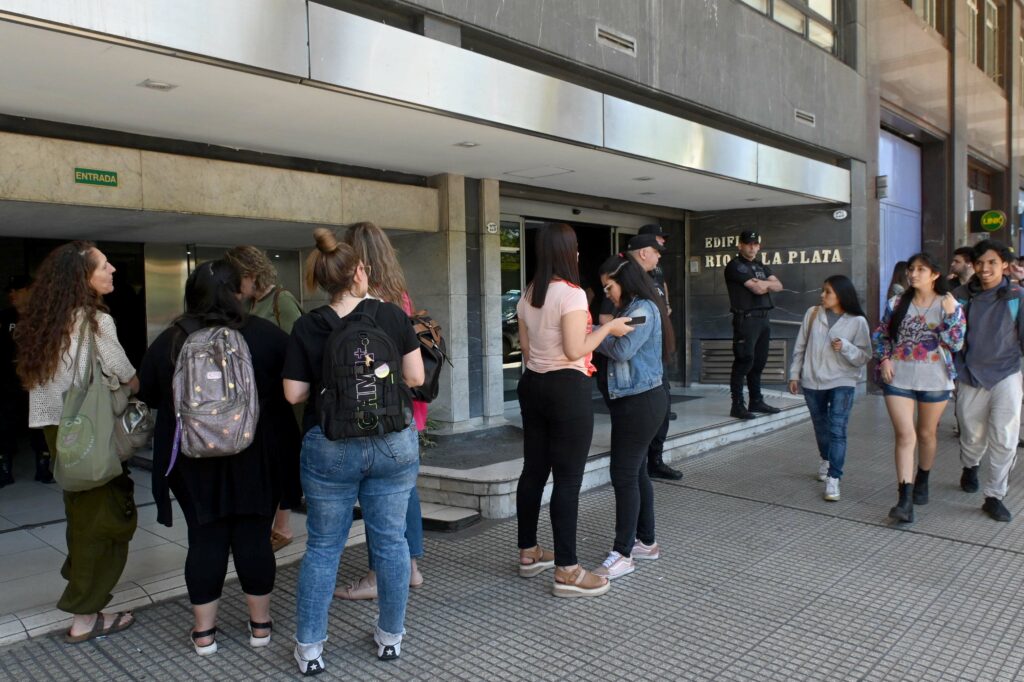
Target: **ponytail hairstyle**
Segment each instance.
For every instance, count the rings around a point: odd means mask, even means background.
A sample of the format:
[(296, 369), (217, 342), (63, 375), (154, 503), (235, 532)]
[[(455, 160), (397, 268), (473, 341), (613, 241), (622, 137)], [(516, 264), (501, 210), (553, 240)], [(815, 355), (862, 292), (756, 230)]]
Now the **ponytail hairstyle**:
[(62, 355), (69, 351), (72, 336), (80, 331), (73, 328), (77, 313), (80, 309), (96, 334), (98, 330), (97, 312), (107, 312), (101, 295), (90, 285), (90, 279), (100, 263), (94, 242), (74, 241), (59, 246), (49, 253), (38, 268), (28, 299), (20, 311), (20, 319), (13, 334), (17, 347), (17, 374), (26, 389), (36, 388), (52, 380), (60, 367)]
[(843, 275), (834, 275), (827, 278), (824, 283), (831, 287), (836, 295), (840, 306), (844, 312), (854, 316), (866, 317), (860, 304), (854, 284), (849, 278)]
[(403, 308), (403, 295), (407, 295), (407, 286), (403, 271), (394, 248), (384, 231), (372, 222), (358, 222), (347, 227), (344, 237), (344, 242), (352, 247), (361, 262), (371, 266), (368, 275), (370, 294)]
[(529, 304), (540, 309), (544, 304), (549, 284), (556, 277), (579, 287), (578, 252), (578, 245), (575, 232), (572, 227), (564, 223), (546, 224), (539, 229), (536, 241), (536, 259), (537, 265), (534, 276), (528, 288)]
[(311, 293), (319, 286), (330, 295), (332, 301), (351, 289), (360, 260), (350, 245), (339, 242), (331, 230), (322, 227), (315, 229), (313, 233), (317, 247), (309, 255), (306, 262), (306, 287)]
[(670, 362), (675, 350), (675, 337), (663, 296), (658, 292), (650, 276), (633, 258), (619, 253), (608, 258), (599, 268), (599, 274), (617, 283), (621, 290), (620, 304), (624, 309), (626, 303), (637, 298), (649, 300), (658, 308), (662, 324), (662, 357), (664, 362)]
[[(933, 289), (938, 296), (944, 296), (948, 291), (948, 283), (939, 264), (929, 254), (921, 252), (913, 255), (907, 260), (908, 270), (916, 263), (923, 265), (939, 276), (933, 283)], [(901, 295), (890, 320), (889, 329), (889, 337), (894, 342), (898, 341), (899, 328), (908, 310), (914, 295), (914, 289), (908, 286), (907, 290)]]

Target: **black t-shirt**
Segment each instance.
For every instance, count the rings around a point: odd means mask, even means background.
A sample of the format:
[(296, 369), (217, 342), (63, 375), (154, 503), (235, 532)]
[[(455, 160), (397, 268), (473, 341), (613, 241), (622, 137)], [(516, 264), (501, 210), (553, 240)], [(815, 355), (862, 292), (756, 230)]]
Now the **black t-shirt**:
[(730, 302), (730, 308), (735, 311), (767, 310), (774, 307), (772, 302), (770, 293), (756, 295), (743, 284), (751, 279), (766, 280), (774, 274), (770, 268), (759, 260), (750, 261), (737, 254), (728, 264), (725, 269), (725, 276)]
[(185, 338), (184, 331), (173, 325), (158, 336), (143, 357), (139, 373), (140, 385), (139, 398), (157, 411), (154, 439), (152, 490), (157, 507), (157, 521), (170, 526), (172, 518), (168, 485), (189, 517), (205, 523), (233, 515), (273, 515), (280, 499), (296, 502), (301, 494), (299, 483), (299, 457), (300, 439), (291, 406), (285, 401), (281, 376), (288, 336), (271, 322), (250, 315), (239, 330), (250, 350), (260, 408), (259, 420), (252, 444), (242, 452), (231, 456), (208, 458), (191, 458), (180, 454), (170, 475), (164, 476), (170, 463), (175, 428), (172, 382), (177, 354)]
[[(320, 393), (324, 348), (327, 340), (332, 330), (328, 323), (317, 315), (310, 313), (304, 315), (295, 323), (289, 340), (282, 374), (282, 378), (309, 383), (311, 398)], [(375, 321), (394, 342), (402, 356), (419, 348), (419, 342), (409, 318), (402, 309), (388, 302), (380, 302)], [(304, 434), (319, 423), (315, 398), (306, 401), (302, 428)], [(352, 312), (365, 312), (366, 301), (361, 301)], [(334, 312), (329, 309), (319, 308), (320, 313)]]

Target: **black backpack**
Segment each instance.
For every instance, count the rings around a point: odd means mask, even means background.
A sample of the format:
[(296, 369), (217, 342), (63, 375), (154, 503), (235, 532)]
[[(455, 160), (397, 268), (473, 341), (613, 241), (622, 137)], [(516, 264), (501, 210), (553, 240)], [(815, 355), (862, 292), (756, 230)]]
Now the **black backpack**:
[(402, 356), (393, 340), (375, 321), (381, 303), (369, 298), (363, 304), (363, 309), (341, 318), (327, 305), (313, 311), (333, 329), (326, 342), (322, 366), (322, 386), (317, 406), (321, 427), (329, 440), (380, 435), (403, 430), (412, 422), (411, 394), (402, 377)]
[(421, 310), (409, 316), (414, 328), (420, 347), (424, 368), (424, 381), (422, 385), (411, 389), (413, 397), (417, 400), (428, 403), (435, 399), (439, 393), (440, 377), (444, 363), (452, 364), (447, 354), (446, 344), (442, 334), (441, 326), (429, 316), (426, 310)]

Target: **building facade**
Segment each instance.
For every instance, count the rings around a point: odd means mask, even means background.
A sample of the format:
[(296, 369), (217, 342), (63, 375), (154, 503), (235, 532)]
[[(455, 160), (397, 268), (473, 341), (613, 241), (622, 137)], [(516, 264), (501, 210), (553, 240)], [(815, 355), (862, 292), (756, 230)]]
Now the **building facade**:
[(1023, 14), (1017, 0), (589, 0), (553, 3), (491, 0), (218, 0), (0, 0), (0, 268), (11, 275), (29, 271), (56, 239), (87, 238), (107, 243), (123, 259), (144, 302), (150, 339), (178, 312), (188, 268), (232, 244), (253, 243), (271, 250), (286, 284), (296, 290), (313, 226), (371, 220), (388, 229), (401, 256), (414, 300), (444, 325), (454, 362), (431, 417), (453, 424), (483, 423), (504, 413), (520, 370), (513, 308), (532, 271), (532, 235), (544, 222), (568, 222), (578, 231), (583, 275), (595, 282), (597, 265), (646, 223), (660, 222), (670, 234), (664, 263), (680, 345), (674, 380), (721, 382), (728, 363), (729, 315), (722, 272), (741, 229), (757, 229), (763, 236), (763, 256), (786, 286), (776, 298), (770, 376), (779, 377), (803, 312), (831, 273), (849, 274), (875, 317), (893, 262), (923, 247), (946, 260), (957, 245), (978, 238), (971, 230), (985, 210), (1001, 210), (1007, 220), (994, 234), (1013, 242), (1019, 238)]

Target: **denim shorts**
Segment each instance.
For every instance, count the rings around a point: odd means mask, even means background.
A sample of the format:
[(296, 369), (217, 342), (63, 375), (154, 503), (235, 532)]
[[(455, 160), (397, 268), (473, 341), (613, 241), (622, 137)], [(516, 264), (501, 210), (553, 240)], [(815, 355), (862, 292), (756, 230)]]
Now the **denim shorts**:
[(899, 388), (883, 383), (881, 387), (885, 396), (890, 396), (908, 398), (920, 403), (939, 403), (948, 401), (951, 396), (951, 391), (947, 390), (930, 391), (924, 390), (915, 390)]

